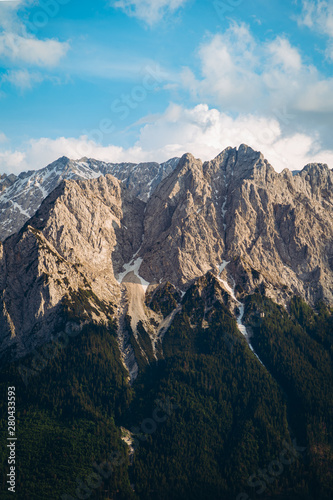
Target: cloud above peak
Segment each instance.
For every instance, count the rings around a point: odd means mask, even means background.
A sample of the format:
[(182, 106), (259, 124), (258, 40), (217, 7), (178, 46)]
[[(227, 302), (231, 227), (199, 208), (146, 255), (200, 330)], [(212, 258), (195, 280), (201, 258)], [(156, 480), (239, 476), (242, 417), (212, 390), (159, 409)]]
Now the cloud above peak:
[[(275, 110), (286, 108), (292, 113), (297, 113), (305, 111), (320, 113), (331, 113), (333, 109), (333, 78), (324, 77), (313, 64), (305, 63), (298, 48), (294, 47), (284, 35), (262, 41), (257, 40), (252, 34), (248, 26), (243, 24), (232, 23), (225, 32), (213, 35), (201, 45), (198, 51), (198, 56), (200, 64), (200, 75), (194, 73), (189, 67), (183, 71), (182, 78), (183, 86), (191, 91), (193, 97), (219, 106), (231, 112), (247, 112), (265, 114), (269, 116), (276, 115)], [(320, 95), (316, 92), (321, 89)]]
[(238, 147), (242, 142), (261, 152), (277, 171), (281, 171), (285, 168), (292, 170), (302, 169), (307, 163), (314, 162), (328, 163), (333, 168), (333, 150), (324, 150), (318, 137), (299, 133), (284, 134), (277, 119), (271, 119), (250, 115), (241, 115), (234, 118), (202, 103), (191, 109), (172, 103), (161, 116), (147, 118), (147, 123), (140, 128), (138, 141), (128, 149), (111, 144), (103, 145), (84, 135), (78, 138), (67, 137), (31, 139), (15, 151), (5, 140), (0, 147), (0, 164), (2, 172), (8, 173), (41, 168), (64, 155), (76, 160), (85, 156), (108, 162), (133, 162), (156, 161), (161, 162), (188, 152), (204, 160), (211, 160), (227, 147)]
[(147, 24), (151, 26), (160, 21), (166, 14), (175, 12), (189, 0), (117, 0), (112, 2), (113, 7), (122, 9), (128, 16), (137, 18), (143, 21)]

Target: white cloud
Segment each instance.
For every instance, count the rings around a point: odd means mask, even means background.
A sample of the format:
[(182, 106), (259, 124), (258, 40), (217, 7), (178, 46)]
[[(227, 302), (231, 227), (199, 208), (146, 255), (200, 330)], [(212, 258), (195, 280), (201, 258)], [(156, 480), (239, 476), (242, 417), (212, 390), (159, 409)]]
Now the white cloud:
[(152, 123), (148, 124), (141, 129), (140, 138), (137, 144), (143, 151), (148, 151), (150, 145), (154, 143), (155, 155), (159, 160), (189, 152), (206, 160), (213, 158), (228, 146), (236, 147), (243, 143), (247, 144), (253, 148), (262, 152), (277, 171), (287, 168), (292, 170), (303, 168), (307, 163), (316, 161), (329, 162), (333, 168), (333, 151), (324, 151), (321, 147), (318, 137), (310, 137), (309, 135), (297, 133), (285, 136), (277, 119), (270, 119), (249, 114), (234, 118), (215, 109), (210, 109), (205, 103), (188, 110), (179, 105), (171, 105), (164, 114)]
[(21, 90), (26, 90), (32, 88), (34, 84), (42, 82), (44, 78), (40, 73), (30, 72), (25, 69), (21, 69), (17, 70), (10, 70), (2, 76), (1, 83), (8, 82)]
[(33, 0), (18, 0), (16, 1), (1, 1), (0, 6), (0, 25), (4, 30), (11, 31), (15, 30), (22, 26), (17, 17), (17, 12), (20, 7), (32, 1)]
[(328, 36), (329, 38), (327, 49), (327, 55), (333, 62), (333, 5), (332, 1), (320, 0), (302, 0), (302, 14), (297, 20), (299, 25), (307, 26), (307, 27), (320, 33)]
[(61, 59), (65, 56), (69, 48), (69, 44), (66, 42), (61, 42), (52, 39), (46, 40), (40, 40), (34, 37), (26, 37), (13, 33), (4, 32), (0, 34), (0, 58), (8, 59), (14, 62), (23, 62), (31, 65), (51, 67), (57, 65)]
[[(33, 88), (37, 84), (47, 81), (51, 82), (55, 85), (61, 85), (69, 81), (68, 77), (62, 78), (57, 76), (34, 71), (30, 71), (26, 69), (16, 69), (12, 70), (8, 70), (5, 74), (0, 75), (0, 84), (5, 84), (7, 82), (14, 86), (22, 92)], [(1, 85), (0, 86), (0, 92), (1, 90)]]
[[(311, 111), (312, 112), (329, 113), (333, 112), (333, 78), (324, 78), (313, 65), (305, 64), (298, 49), (292, 46), (287, 38), (281, 37), (261, 43), (256, 41), (246, 25), (233, 23), (225, 33), (213, 36), (199, 48), (198, 55), (201, 65), (201, 79), (197, 78), (189, 68), (184, 69), (182, 76), (182, 82), (184, 87), (190, 90), (193, 96), (198, 99), (218, 104), (224, 109), (235, 112), (246, 112), (272, 115), (273, 110), (286, 108), (291, 112)], [(320, 94), (316, 93), (320, 87)]]
[(112, 3), (113, 7), (120, 8), (128, 15), (142, 20), (149, 25), (152, 25), (161, 20), (168, 12), (173, 13), (185, 4), (188, 0), (117, 0)]
[(263, 153), (278, 172), (287, 167), (292, 170), (302, 169), (307, 163), (316, 161), (326, 163), (333, 168), (333, 150), (326, 150), (322, 148), (318, 138), (303, 134), (283, 135), (278, 120), (250, 115), (242, 115), (235, 118), (202, 104), (190, 109), (172, 103), (162, 115), (154, 118), (150, 117), (149, 122), (141, 128), (138, 141), (133, 147), (126, 149), (114, 145), (102, 146), (84, 136), (77, 138), (66, 138), (62, 137), (55, 139), (43, 138), (36, 140), (31, 140), (16, 151), (0, 148), (0, 170), (7, 173), (40, 168), (64, 155), (76, 159), (86, 156), (109, 162), (122, 162), (161, 161), (190, 152), (195, 156), (205, 160), (212, 159), (228, 146), (238, 147), (242, 142)]
[(297, 72), (296, 73), (302, 70), (302, 62), (301, 57), (297, 49), (292, 47), (287, 39), (279, 37), (272, 42), (268, 45), (268, 53), (272, 56), (271, 65), (274, 67), (281, 67), (285, 73), (292, 72), (292, 73)]
[(125, 150), (123, 148), (111, 145), (109, 146), (102, 146), (93, 141), (89, 140), (87, 136), (82, 136), (78, 138), (69, 138), (61, 137), (54, 139), (47, 138), (33, 139), (22, 145), (18, 150), (6, 149), (0, 147), (0, 171), (3, 173), (18, 173), (22, 171), (39, 169), (54, 161), (62, 156), (68, 156), (69, 158), (78, 159), (85, 156), (104, 161), (118, 162), (127, 161), (143, 161), (148, 155), (136, 147)]
[(331, 1), (321, 0), (302, 0), (302, 13), (298, 20), (300, 25), (304, 25), (310, 28), (318, 29), (322, 32), (333, 38), (333, 5)]
[(34, 66), (50, 68), (58, 65), (60, 61), (67, 53), (69, 49), (69, 43), (51, 39), (42, 40), (37, 38), (34, 34), (29, 33), (27, 26), (23, 23), (18, 14), (21, 8), (29, 6), (33, 4), (35, 0), (18, 0), (16, 1), (6, 1), (0, 2), (0, 60), (3, 66), (17, 67), (4, 77), (9, 81), (17, 82), (19, 88), (28, 87), (34, 82), (39, 81), (35, 73), (28, 73), (22, 66)]

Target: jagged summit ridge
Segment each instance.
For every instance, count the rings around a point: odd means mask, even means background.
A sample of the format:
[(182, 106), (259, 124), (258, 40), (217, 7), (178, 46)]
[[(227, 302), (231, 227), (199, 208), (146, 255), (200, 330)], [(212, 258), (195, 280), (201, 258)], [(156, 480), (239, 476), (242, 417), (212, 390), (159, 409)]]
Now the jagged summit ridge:
[[(169, 322), (149, 310), (144, 297), (170, 282), (178, 294), (185, 292), (194, 281), (209, 273), (220, 277), (227, 295), (233, 289), (231, 300), (234, 308), (243, 302), (244, 297), (255, 292), (261, 293), (286, 306), (293, 295), (300, 295), (313, 306), (319, 299), (333, 305), (333, 222), (332, 171), (322, 166), (308, 167), (294, 177), (288, 170), (277, 174), (262, 155), (243, 145), (239, 149), (229, 148), (208, 163), (187, 154), (176, 164), (160, 166), (153, 164), (153, 179), (157, 180), (155, 172), (162, 178), (145, 202), (136, 196), (131, 183), (140, 172), (145, 172), (148, 166), (128, 167), (128, 182), (118, 180), (110, 174), (96, 175), (94, 179), (64, 180), (47, 196), (34, 216), (19, 231), (0, 245), (0, 332), (3, 352), (12, 344), (20, 355), (45, 340), (56, 326), (64, 303), (84, 304), (80, 310), (81, 321), (108, 322), (111, 307), (119, 323), (122, 352), (134, 374), (136, 369), (125, 326), (131, 327), (135, 338), (140, 324), (152, 339), (152, 356), (157, 356), (160, 337)], [(82, 159), (82, 172), (89, 167), (89, 160)], [(62, 159), (68, 168), (77, 167)]]
[[(332, 211), (332, 192), (330, 188), (333, 178), (333, 171), (320, 167), (304, 171), (293, 177), (290, 171), (277, 174), (261, 154), (244, 145), (237, 150), (230, 147), (210, 162), (203, 163), (190, 155), (184, 155), (174, 172), (160, 184), (147, 204), (145, 223), (145, 236), (141, 252), (143, 259), (142, 270), (145, 280), (156, 280), (163, 269), (167, 269), (172, 282), (181, 286), (195, 276), (201, 275), (224, 260), (241, 259), (245, 267), (260, 270), (267, 277), (261, 282), (268, 282), (279, 290), (283, 283), (294, 292), (299, 293), (309, 301), (314, 302), (324, 297), (332, 301), (331, 267)], [(277, 300), (279, 293), (271, 290), (272, 296)], [(318, 281), (312, 278), (317, 274), (321, 275)], [(253, 282), (248, 290), (253, 290)]]
[(37, 171), (24, 172), (16, 176), (3, 176), (0, 180), (0, 241), (4, 241), (9, 236), (19, 230), (30, 217), (32, 217), (42, 202), (56, 187), (63, 179), (71, 179), (75, 180), (96, 178), (102, 175), (112, 174), (120, 180), (139, 198), (146, 201), (156, 187), (170, 172), (177, 165), (178, 157), (161, 164), (155, 163), (125, 163), (113, 164), (86, 158), (79, 160), (72, 160), (64, 156), (42, 169)]

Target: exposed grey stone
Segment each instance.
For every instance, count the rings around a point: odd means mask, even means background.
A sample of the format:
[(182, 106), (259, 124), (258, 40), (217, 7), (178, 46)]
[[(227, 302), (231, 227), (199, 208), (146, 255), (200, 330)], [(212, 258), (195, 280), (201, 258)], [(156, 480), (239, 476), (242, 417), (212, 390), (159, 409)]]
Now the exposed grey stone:
[[(145, 285), (150, 293), (168, 281), (183, 292), (197, 279), (210, 272), (216, 275), (222, 272), (220, 283), (232, 298), (229, 302), (233, 314), (244, 295), (258, 291), (285, 305), (293, 294), (298, 294), (312, 305), (322, 299), (333, 306), (333, 172), (325, 165), (310, 164), (294, 175), (287, 170), (277, 174), (262, 154), (244, 145), (238, 149), (228, 148), (210, 162), (203, 163), (188, 153), (181, 160), (159, 168), (158, 164), (119, 167), (118, 177), (123, 177), (123, 183), (105, 171), (94, 179), (62, 181), (43, 202), (36, 213), (23, 228), (0, 245), (0, 355), (11, 346), (17, 350), (12, 356), (19, 357), (46, 341), (58, 325), (63, 299), (83, 289), (91, 291), (90, 308), (79, 320), (83, 321), (108, 322), (109, 315), (104, 306), (113, 304), (119, 327), (118, 334), (124, 362), (134, 377), (137, 370), (134, 354), (128, 342), (129, 332), (125, 332), (125, 317), (129, 314), (132, 333), (138, 339), (136, 326), (140, 323), (150, 336), (155, 357), (169, 320), (151, 311), (145, 304)], [(150, 174), (152, 191), (146, 190), (147, 203), (138, 198), (139, 169), (148, 178)], [(83, 168), (93, 169), (85, 160)], [(20, 182), (34, 174), (19, 177)]]

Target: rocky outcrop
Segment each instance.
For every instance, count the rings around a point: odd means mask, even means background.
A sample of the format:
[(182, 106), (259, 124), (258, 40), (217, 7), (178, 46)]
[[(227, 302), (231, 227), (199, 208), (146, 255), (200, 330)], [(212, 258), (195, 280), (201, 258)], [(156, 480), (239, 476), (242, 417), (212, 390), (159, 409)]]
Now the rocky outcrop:
[(101, 168), (101, 170), (104, 174), (108, 173), (111, 174), (123, 182), (133, 195), (146, 202), (159, 184), (173, 171), (179, 162), (179, 158), (173, 158), (161, 164), (153, 162), (134, 164), (111, 164)]
[[(11, 348), (12, 357), (21, 356), (43, 342), (66, 321), (87, 322), (106, 322), (113, 318), (118, 320), (118, 338), (124, 362), (134, 377), (140, 364), (161, 356), (161, 338), (179, 310), (181, 297), (194, 281), (209, 273), (217, 277), (229, 300), (230, 309), (237, 317), (245, 296), (256, 291), (287, 307), (290, 296), (299, 294), (312, 305), (321, 299), (333, 305), (333, 172), (325, 165), (309, 165), (293, 175), (288, 169), (278, 174), (260, 153), (242, 144), (239, 149), (228, 148), (210, 162), (203, 163), (188, 153), (176, 165), (170, 164), (162, 171), (153, 163), (151, 176), (158, 184), (151, 183), (152, 192), (145, 203), (133, 194), (139, 183), (138, 167), (124, 167), (123, 182), (107, 174), (94, 179), (62, 181), (45, 200), (37, 212), (18, 233), (8, 238), (0, 248), (0, 318), (1, 354)], [(155, 293), (159, 294), (164, 286), (172, 306), (167, 312), (151, 308)], [(149, 165), (140, 167), (149, 174)]]
[(0, 175), (0, 194), (13, 184), (17, 179), (17, 178), (18, 177), (13, 174), (8, 175), (8, 176), (5, 174)]

